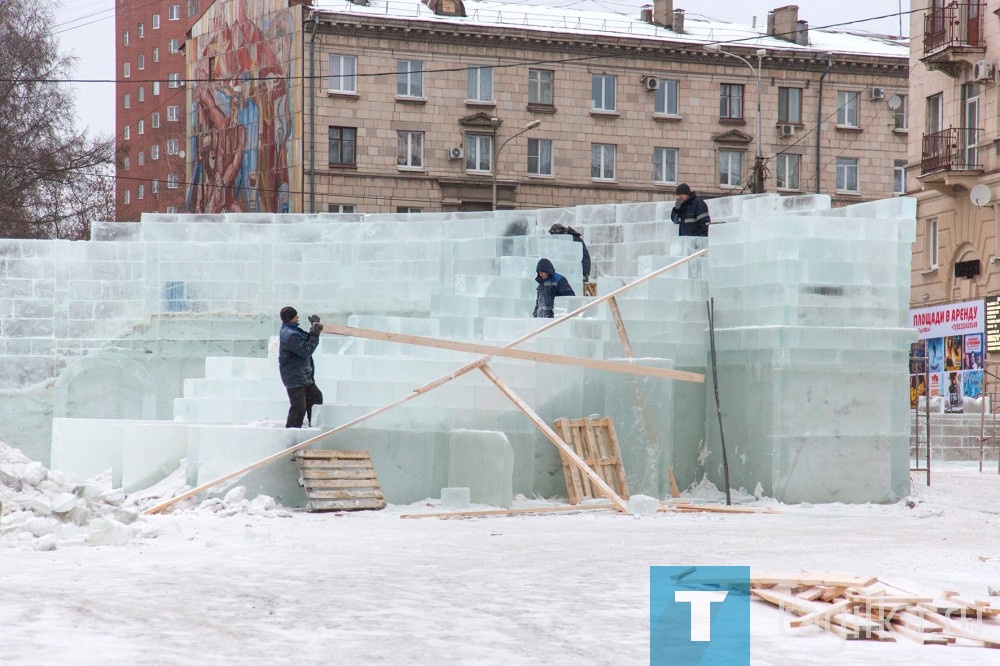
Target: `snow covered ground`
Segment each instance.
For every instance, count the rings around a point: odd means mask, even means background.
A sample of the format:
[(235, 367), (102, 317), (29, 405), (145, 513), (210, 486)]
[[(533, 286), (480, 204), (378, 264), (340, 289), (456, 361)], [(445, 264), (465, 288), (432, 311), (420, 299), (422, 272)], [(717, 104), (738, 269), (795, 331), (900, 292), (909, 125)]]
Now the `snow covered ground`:
[[(239, 499), (136, 520), (116, 545), (86, 545), (87, 526), (61, 534), (46, 533), (55, 550), (38, 549), (39, 538), (9, 524), (0, 541), (0, 664), (180, 664), (447, 663), (648, 664), (648, 566), (653, 565), (747, 565), (768, 571), (811, 569), (873, 575), (917, 593), (957, 590), (970, 597), (986, 598), (988, 585), (1000, 586), (1000, 477), (964, 463), (940, 463), (929, 488), (914, 474), (914, 506), (778, 506), (782, 514), (660, 514), (654, 517), (628, 517), (605, 512), (449, 520), (400, 518), (400, 514), (433, 510), (427, 504), (346, 515), (294, 513)], [(754, 664), (1000, 664), (1000, 650), (840, 640), (815, 629), (790, 630), (772, 606), (752, 603), (752, 647)]]

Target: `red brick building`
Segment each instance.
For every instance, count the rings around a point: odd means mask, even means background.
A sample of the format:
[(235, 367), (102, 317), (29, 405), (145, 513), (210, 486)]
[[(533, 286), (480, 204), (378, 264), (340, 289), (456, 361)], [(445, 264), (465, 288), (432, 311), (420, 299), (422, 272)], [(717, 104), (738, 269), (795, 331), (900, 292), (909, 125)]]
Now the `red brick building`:
[(209, 4), (211, 0), (116, 0), (116, 137), (120, 157), (116, 170), (116, 214), (118, 220), (138, 220), (142, 212), (179, 212), (184, 209), (185, 183), (185, 57), (183, 51), (186, 33), (194, 21)]

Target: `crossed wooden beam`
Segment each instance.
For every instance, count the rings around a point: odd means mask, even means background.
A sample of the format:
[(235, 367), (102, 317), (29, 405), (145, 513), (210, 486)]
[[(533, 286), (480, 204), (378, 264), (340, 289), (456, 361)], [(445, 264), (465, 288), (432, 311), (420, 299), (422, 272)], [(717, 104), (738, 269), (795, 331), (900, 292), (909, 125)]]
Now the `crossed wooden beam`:
[(324, 331), (359, 337), (484, 354), (453, 371), (412, 390), (409, 394), (339, 426), (169, 499), (146, 510), (147, 515), (157, 514), (182, 501), (195, 496), (217, 485), (309, 447), (322, 440), (390, 410), (474, 370), (479, 370), (520, 410), (532, 421), (535, 425), (612, 503), (621, 512), (628, 513), (626, 502), (601, 478), (584, 461), (529, 405), (498, 377), (489, 364), (496, 357), (507, 357), (540, 362), (591, 368), (659, 378), (698, 382), (704, 382), (704, 375), (627, 363), (589, 359), (515, 349), (518, 345), (603, 303), (608, 302), (627, 356), (631, 358), (632, 351), (615, 297), (705, 254), (707, 249), (702, 250), (654, 271), (601, 297), (597, 298), (570, 312), (501, 347), (333, 325), (324, 325)]

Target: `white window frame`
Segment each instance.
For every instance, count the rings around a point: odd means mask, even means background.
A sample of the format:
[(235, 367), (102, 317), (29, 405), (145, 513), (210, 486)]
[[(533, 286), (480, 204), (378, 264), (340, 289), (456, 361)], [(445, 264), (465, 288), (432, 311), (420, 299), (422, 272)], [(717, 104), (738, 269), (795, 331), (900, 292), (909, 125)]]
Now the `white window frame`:
[(907, 161), (904, 159), (895, 159), (893, 165), (893, 194), (898, 195), (906, 195), (906, 167)]
[[(591, 111), (610, 113), (616, 112), (617, 108), (617, 97), (616, 90), (617, 78), (615, 75), (603, 74), (592, 74), (592, 102)], [(599, 144), (602, 145), (612, 145), (610, 144)]]
[[(785, 124), (802, 124), (803, 102), (803, 90), (801, 87), (783, 86), (778, 89), (778, 123)], [(784, 119), (781, 114), (785, 114)]]
[(152, 14), (151, 28), (154, 30), (160, 29), (160, 14)]
[(423, 170), (424, 166), (424, 131), (417, 131), (399, 130), (397, 133), (397, 168), (406, 169)]
[(139, 119), (137, 122), (137, 133), (138, 135), (142, 135), (144, 134), (144, 130), (145, 124), (144, 119)]
[(129, 189), (125, 189), (123, 193), (123, 204), (128, 205), (131, 203), (131, 192)]
[(167, 105), (167, 121), (171, 122), (180, 121), (179, 105)]
[(926, 232), (925, 236), (926, 250), (928, 261), (927, 269), (933, 270), (938, 268), (938, 219), (934, 217), (926, 220)]
[(152, 62), (156, 63), (160, 62), (160, 47), (157, 46), (152, 49)]
[(177, 174), (170, 173), (167, 177), (167, 189), (178, 189), (179, 185), (179, 178)]
[[(652, 179), (655, 184), (677, 184), (678, 162), (679, 152), (677, 148), (667, 147), (654, 147), (652, 157), (653, 168)], [(672, 174), (669, 173), (670, 159), (672, 156)]]
[(130, 78), (131, 74), (131, 63), (125, 62), (123, 65), (123, 78)]
[(552, 139), (529, 138), (527, 142), (527, 161), (526, 170), (529, 175), (547, 177), (551, 177), (554, 173), (553, 144)]
[(159, 179), (152, 179), (150, 182), (150, 190), (151, 194), (159, 194)]
[(860, 96), (858, 92), (854, 91), (837, 91), (837, 127), (844, 127), (855, 128), (859, 127), (859, 102)]
[(137, 200), (143, 200), (145, 196), (145, 184), (141, 183), (137, 185)]
[(418, 99), (424, 99), (423, 86), (423, 61), (417, 60), (397, 60), (397, 96), (405, 98)]
[[(858, 158), (846, 157), (837, 156), (836, 161), (836, 191), (847, 193), (859, 193), (860, 173)], [(853, 184), (851, 181), (852, 176), (853, 171)], [(853, 185), (853, 189), (849, 186)]]
[(168, 87), (172, 89), (181, 87), (181, 81), (180, 83), (179, 73), (168, 73)]
[(679, 81), (672, 79), (659, 79), (659, 85), (654, 95), (654, 115), (675, 117), (679, 115)]
[(776, 157), (775, 180), (776, 188), (780, 190), (800, 190), (801, 176), (802, 155), (793, 153), (779, 153)]
[(718, 155), (719, 186), (724, 188), (735, 189), (741, 187), (743, 175), (743, 158), (744, 152), (739, 150), (725, 149), (720, 149)]
[(151, 115), (151, 128), (159, 128), (161, 125), (161, 119), (160, 112), (154, 111)]
[(124, 31), (122, 37), (124, 46), (128, 46), (130, 43), (130, 35), (129, 31)]
[(138, 88), (137, 101), (140, 102), (144, 102), (145, 100), (144, 86), (139, 86)]
[(467, 102), (492, 103), (494, 98), (493, 66), (471, 66), (467, 68)]
[(336, 214), (355, 214), (357, 209), (356, 204), (329, 204), (328, 208), (328, 212)]
[(150, 146), (150, 159), (154, 161), (159, 160), (160, 156), (160, 148), (158, 144), (154, 144)]
[(130, 140), (130, 125), (125, 125), (123, 129), (123, 140)]
[(719, 90), (720, 91), (719, 116), (721, 119), (732, 120), (743, 120), (745, 113), (745, 88), (743, 84), (721, 83)]
[(528, 75), (528, 104), (550, 106), (554, 105), (554, 70), (530, 68)]
[(143, 39), (145, 35), (145, 31), (144, 24), (140, 22), (137, 26), (137, 34), (138, 38)]
[(480, 134), (470, 133), (466, 134), (465, 147), (466, 154), (465, 167), (467, 172), (472, 173), (492, 173), (493, 143), (493, 136), (489, 134)]
[(180, 6), (179, 4), (168, 5), (168, 21), (176, 21), (180, 20), (181, 15)]
[(123, 97), (123, 108), (128, 109), (132, 108), (131, 107), (131, 95), (126, 93)]
[(144, 166), (145, 164), (145, 151), (139, 151), (137, 155), (137, 165), (140, 166)]
[(153, 81), (152, 84), (152, 94), (157, 97), (160, 93), (160, 82), (158, 81)]
[(179, 140), (175, 138), (171, 138), (166, 140), (166, 153), (169, 155), (175, 155), (179, 153)]
[(899, 130), (908, 130), (909, 116), (909, 95), (896, 93), (896, 96), (901, 99), (901, 104), (900, 108), (893, 112), (894, 120), (894, 129)]
[(126, 156), (125, 155), (122, 159), (122, 167), (124, 171), (126, 171), (130, 170), (131, 162), (131, 161), (130, 157)]
[(328, 59), (329, 73), (329, 85), (328, 92), (336, 94), (357, 94), (357, 56), (342, 54), (330, 54)]
[(168, 42), (168, 54), (176, 54), (180, 53), (180, 39), (170, 39)]
[(591, 143), (591, 179), (595, 181), (610, 182), (616, 180), (617, 144)]

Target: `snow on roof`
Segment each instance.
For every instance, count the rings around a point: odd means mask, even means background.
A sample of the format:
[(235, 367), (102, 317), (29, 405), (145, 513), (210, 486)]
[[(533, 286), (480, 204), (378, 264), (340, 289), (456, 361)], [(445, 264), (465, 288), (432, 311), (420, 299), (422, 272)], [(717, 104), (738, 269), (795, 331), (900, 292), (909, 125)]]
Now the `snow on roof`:
[(745, 25), (686, 15), (683, 34), (642, 21), (637, 12), (634, 17), (622, 14), (550, 6), (465, 0), (466, 17), (438, 16), (418, 0), (369, 0), (368, 6), (356, 5), (346, 0), (313, 0), (313, 7), (323, 13), (417, 20), (423, 22), (513, 28), (561, 33), (636, 37), (690, 44), (715, 44), (811, 53), (820, 52), (888, 57), (909, 58), (908, 39), (830, 30), (809, 29), (809, 46), (803, 46), (770, 36), (758, 29)]

